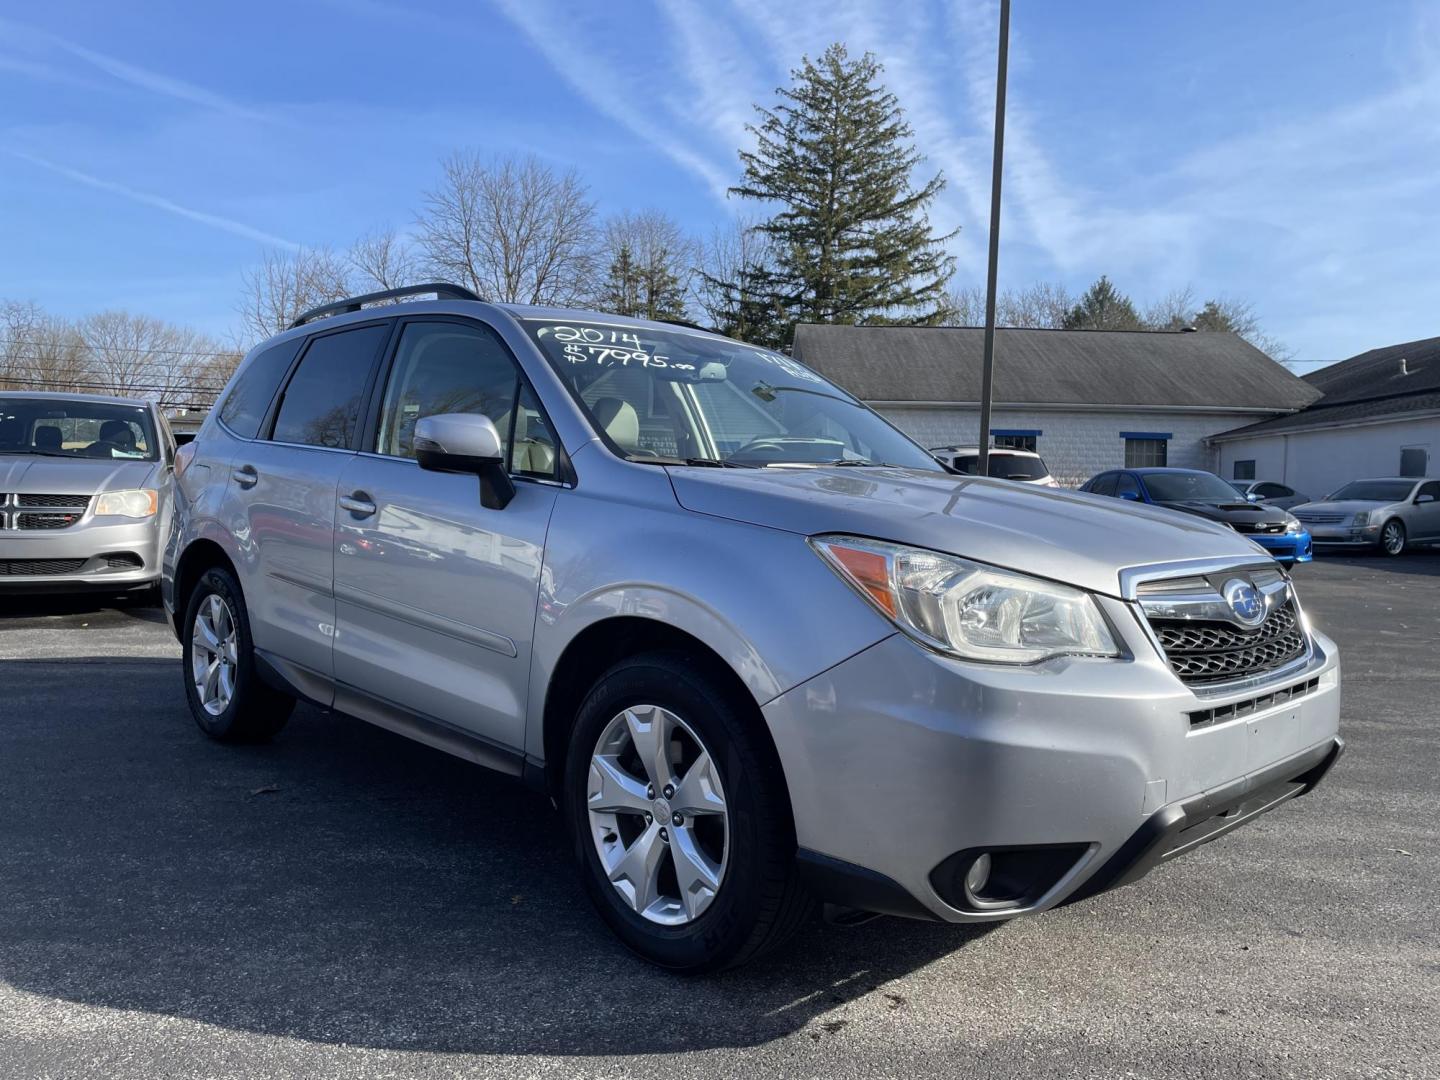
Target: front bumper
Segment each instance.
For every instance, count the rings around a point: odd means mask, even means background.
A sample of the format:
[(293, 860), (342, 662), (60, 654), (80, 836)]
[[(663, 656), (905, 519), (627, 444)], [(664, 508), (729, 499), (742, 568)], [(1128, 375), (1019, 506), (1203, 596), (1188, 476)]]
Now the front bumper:
[(1276, 561), (1287, 564), (1300, 563), (1311, 561), (1313, 557), (1312, 533), (1303, 530), (1298, 533), (1254, 535), (1249, 537), (1265, 549)]
[(1309, 526), (1314, 545), (1339, 546), (1361, 548), (1378, 546), (1381, 524), (1378, 522), (1361, 526), (1347, 525), (1319, 525)]
[(0, 593), (34, 592), (123, 591), (146, 588), (158, 582), (160, 571), (160, 532), (157, 518), (113, 524), (96, 524), (91, 518), (64, 530), (0, 531)]
[[(901, 635), (892, 636), (768, 703), (764, 708), (788, 782), (803, 865), (824, 898), (852, 906), (956, 922), (990, 921), (1038, 910), (1132, 879), (1161, 855), (1179, 854), (1198, 833), (1167, 847), (1170, 838), (1198, 824), (1206, 807), (1233, 810), (1224, 827), (1205, 826), (1216, 836), (1258, 812), (1248, 801), (1272, 770), (1306, 776), (1337, 744), (1340, 669), (1333, 643), (1318, 633), (1308, 665), (1273, 683), (1240, 691), (1196, 695), (1174, 677), (1124, 603), (1104, 602), (1133, 657), (1124, 661), (1057, 659), (1028, 669), (966, 663), (928, 652)], [(961, 855), (988, 852), (1055, 852), (1044, 888), (1016, 903), (986, 911), (958, 900), (945, 875)], [(1191, 713), (1241, 703), (1226, 719), (1197, 723)], [(1278, 703), (1275, 690), (1297, 685), (1307, 689)]]

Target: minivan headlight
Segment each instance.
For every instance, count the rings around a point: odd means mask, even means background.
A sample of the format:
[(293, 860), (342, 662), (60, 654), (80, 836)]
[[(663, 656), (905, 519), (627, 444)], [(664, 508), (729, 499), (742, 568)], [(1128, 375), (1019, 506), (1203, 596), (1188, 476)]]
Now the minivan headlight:
[(95, 512), (97, 516), (120, 516), (132, 518), (143, 518), (155, 515), (158, 505), (157, 491), (150, 489), (129, 489), (101, 493), (98, 498)]
[(819, 536), (809, 540), (816, 551), (848, 583), (907, 634), (930, 647), (965, 659), (1004, 663), (1027, 664), (1062, 655), (1114, 657), (1120, 654), (1112, 633), (1091, 595), (1081, 590), (919, 548), (848, 536)]

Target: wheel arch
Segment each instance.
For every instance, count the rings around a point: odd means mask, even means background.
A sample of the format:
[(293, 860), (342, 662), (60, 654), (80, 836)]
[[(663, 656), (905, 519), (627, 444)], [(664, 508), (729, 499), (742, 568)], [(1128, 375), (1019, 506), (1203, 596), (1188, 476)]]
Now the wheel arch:
[(234, 564), (220, 544), (210, 539), (200, 538), (191, 542), (185, 549), (177, 563), (174, 578), (174, 609), (172, 613), (173, 625), (178, 637), (181, 633), (181, 625), (190, 596), (196, 583), (206, 570), (219, 566), (238, 580), (238, 575)]
[[(732, 699), (744, 709), (783, 785), (786, 779), (777, 750), (752, 687), (718, 651), (685, 629), (645, 616), (618, 615), (592, 622), (569, 641), (551, 670), (540, 715), (545, 766), (544, 777), (548, 792), (558, 800), (569, 738), (580, 704), (602, 674), (624, 658), (650, 652), (681, 653), (693, 659), (730, 691)], [(789, 806), (788, 787), (784, 796)]]

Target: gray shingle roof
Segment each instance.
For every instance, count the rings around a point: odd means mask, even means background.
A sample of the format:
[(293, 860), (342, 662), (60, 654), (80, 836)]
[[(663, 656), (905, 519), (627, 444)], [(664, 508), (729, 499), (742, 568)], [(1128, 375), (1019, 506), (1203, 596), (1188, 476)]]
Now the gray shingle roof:
[[(1121, 332), (1002, 328), (997, 330), (994, 399), (998, 403), (1034, 403), (1238, 407), (1283, 410), (1301, 409), (1320, 393), (1235, 334), (1218, 332)], [(794, 354), (799, 359), (866, 401), (973, 402), (980, 398), (984, 330), (978, 327), (881, 327), (801, 324), (796, 328)]]
[[(1440, 410), (1440, 337), (1373, 349), (1307, 374), (1304, 379), (1324, 395), (1301, 413), (1279, 417), (1227, 431), (1219, 437), (1285, 432), (1345, 423)], [(1407, 374), (1401, 374), (1400, 359), (1405, 359)]]

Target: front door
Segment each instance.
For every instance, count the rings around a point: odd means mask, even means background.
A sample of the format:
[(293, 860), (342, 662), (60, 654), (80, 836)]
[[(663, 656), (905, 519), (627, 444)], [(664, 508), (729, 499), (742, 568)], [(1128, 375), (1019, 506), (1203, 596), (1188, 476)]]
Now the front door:
[[(509, 350), (491, 328), (472, 320), (414, 318), (403, 325), (364, 452), (350, 461), (340, 479), (335, 533), (336, 679), (369, 695), (512, 749), (523, 748), (527, 685), (546, 530), (558, 494), (556, 444), (550, 428)], [(492, 418), (505, 441), (517, 492), (504, 510), (483, 508), (477, 476), (424, 471), (414, 461), (413, 434), (416, 421), (426, 415), (475, 412)]]
[(1430, 481), (1418, 487), (1410, 517), (1420, 526), (1413, 534), (1416, 538), (1435, 539), (1440, 537), (1440, 481)]

